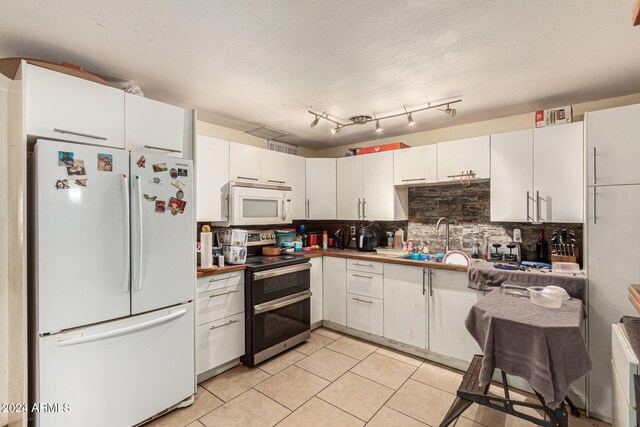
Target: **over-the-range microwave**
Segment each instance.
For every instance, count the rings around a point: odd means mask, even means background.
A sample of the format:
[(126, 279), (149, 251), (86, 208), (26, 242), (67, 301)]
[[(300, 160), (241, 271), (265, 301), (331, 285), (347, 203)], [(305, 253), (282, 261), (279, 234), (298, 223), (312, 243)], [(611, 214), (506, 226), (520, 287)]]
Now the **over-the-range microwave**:
[(222, 221), (219, 225), (232, 226), (286, 224), (292, 223), (291, 204), (291, 187), (282, 185), (265, 184), (240, 181), (230, 181), (223, 191), (222, 197), (226, 207), (226, 221)]

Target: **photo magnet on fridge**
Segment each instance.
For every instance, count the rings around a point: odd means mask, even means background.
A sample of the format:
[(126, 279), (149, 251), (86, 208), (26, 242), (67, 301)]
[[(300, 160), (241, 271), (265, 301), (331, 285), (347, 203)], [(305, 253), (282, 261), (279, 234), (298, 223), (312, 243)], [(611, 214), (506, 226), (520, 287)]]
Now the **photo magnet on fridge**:
[(161, 185), (162, 183), (162, 179), (158, 177), (149, 177), (149, 183), (151, 183)]
[(183, 213), (186, 205), (186, 201), (177, 199), (178, 198), (171, 197), (169, 201), (169, 208), (171, 211), (171, 213), (175, 215), (174, 210), (175, 209), (178, 211), (175, 213)]
[(156, 200), (155, 203), (155, 212), (158, 213), (164, 213), (166, 209), (166, 202), (163, 200)]
[(105, 154), (99, 153), (98, 156), (98, 169), (99, 171), (103, 171), (112, 172), (113, 168), (113, 156), (110, 154)]
[(145, 155), (141, 155), (139, 159), (137, 161), (137, 166), (140, 168), (145, 168), (146, 166), (146, 160), (144, 156)]
[(147, 194), (143, 194), (144, 198), (148, 201), (152, 202), (156, 201), (157, 197), (158, 196), (150, 196)]
[(86, 178), (84, 179), (75, 179), (75, 184), (82, 187), (86, 187), (87, 185), (87, 180)]
[(177, 170), (175, 168), (171, 168), (169, 172), (170, 172), (170, 176), (175, 179), (176, 177), (177, 179), (178, 174)]
[(55, 184), (56, 189), (70, 189), (67, 178), (62, 180), (57, 180), (56, 185)]
[(171, 183), (171, 185), (172, 185), (180, 190), (183, 190), (185, 186), (185, 184), (178, 180), (177, 179), (173, 179)]
[(73, 152), (69, 152), (59, 151), (58, 154), (58, 166), (67, 166), (65, 167), (73, 166), (74, 158), (74, 154)]
[(176, 194), (176, 198), (180, 200), (182, 200), (184, 198), (184, 194), (183, 190), (178, 190)]
[(86, 175), (84, 164), (84, 160), (74, 160), (72, 166), (67, 166), (67, 173), (69, 176), (76, 175)]
[(186, 169), (178, 168), (177, 173), (178, 171), (178, 176), (185, 177), (189, 176), (188, 175), (188, 170)]
[(167, 171), (167, 168), (166, 163), (160, 163), (158, 164), (154, 164), (152, 165), (154, 173), (155, 172), (160, 172)]

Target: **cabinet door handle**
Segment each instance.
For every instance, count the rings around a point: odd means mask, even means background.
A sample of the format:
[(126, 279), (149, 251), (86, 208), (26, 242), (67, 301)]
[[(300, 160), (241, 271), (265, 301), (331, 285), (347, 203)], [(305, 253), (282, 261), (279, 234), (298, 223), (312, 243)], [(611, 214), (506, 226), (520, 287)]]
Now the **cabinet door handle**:
[(358, 198), (358, 206), (357, 210), (358, 214), (358, 219), (361, 219), (361, 205), (362, 203), (360, 198)]
[(306, 219), (309, 219), (310, 217), (310, 212), (309, 208), (310, 204), (310, 199), (307, 199), (306, 202)]
[(76, 132), (68, 130), (57, 128), (52, 129), (56, 132), (64, 134), (69, 134), (84, 137), (100, 140), (105, 140), (106, 142), (107, 138), (106, 137), (98, 136), (84, 133)]
[(163, 151), (175, 153), (181, 153), (182, 151), (183, 150), (172, 149), (160, 147), (156, 146), (144, 145), (145, 148), (150, 149), (160, 150)]
[(237, 179), (242, 179), (255, 181), (259, 181), (259, 179), (258, 178), (248, 177), (241, 176), (237, 176)]
[(426, 293), (426, 287), (425, 276), (427, 273), (427, 269), (423, 269), (422, 286), (422, 295), (425, 295)]
[(433, 290), (432, 279), (433, 271), (430, 269), (428, 269), (428, 277), (429, 293), (431, 298), (433, 295)]
[(540, 198), (539, 191), (536, 191), (536, 206), (537, 222), (541, 222), (541, 202), (540, 204), (541, 199)]
[(372, 279), (374, 278), (370, 276), (366, 276), (357, 274), (353, 274), (352, 277), (364, 278), (368, 279)]
[(208, 297), (211, 298), (218, 297), (228, 295), (233, 293), (237, 293), (239, 291), (235, 290), (233, 291), (229, 291), (224, 293), (218, 294), (212, 294)]
[(352, 264), (356, 266), (375, 267), (372, 265), (374, 264), (364, 264), (356, 262), (356, 263)]
[(592, 212), (593, 218), (593, 224), (596, 224), (597, 221), (596, 216), (596, 188), (595, 186), (597, 182), (597, 174), (596, 157), (597, 151), (596, 147), (593, 147), (593, 184), (594, 186), (592, 192), (593, 190), (593, 214)]
[(368, 300), (364, 300), (356, 297), (352, 297), (352, 301), (353, 300), (366, 303), (371, 304), (373, 304), (373, 301)]
[(212, 326), (211, 325), (210, 330), (212, 330), (226, 326), (228, 326), (235, 323), (238, 323), (238, 320), (230, 320), (230, 321), (224, 324), (216, 326)]
[(272, 180), (267, 180), (267, 182), (273, 183), (277, 183), (284, 184), (286, 183), (286, 181)]
[(226, 218), (229, 219), (230, 217), (230, 196), (227, 194), (225, 197), (227, 209), (226, 212)]
[(226, 281), (230, 279), (239, 276), (233, 275), (235, 276), (229, 276), (222, 278), (214, 279), (210, 279), (209, 281), (210, 283), (215, 282), (222, 281)]
[(425, 178), (417, 178), (413, 179), (403, 179), (400, 181), (405, 182), (420, 181), (424, 181), (427, 179)]
[(366, 199), (363, 198), (362, 201), (362, 218), (363, 220), (366, 219), (366, 209), (365, 211), (366, 203)]

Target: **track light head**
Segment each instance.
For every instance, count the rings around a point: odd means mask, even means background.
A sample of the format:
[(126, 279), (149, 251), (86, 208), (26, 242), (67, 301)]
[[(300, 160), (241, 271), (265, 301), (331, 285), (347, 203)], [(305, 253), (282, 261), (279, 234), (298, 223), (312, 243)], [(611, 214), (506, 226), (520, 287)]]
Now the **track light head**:
[(331, 129), (331, 134), (334, 135), (338, 133), (341, 129), (342, 127), (340, 125), (336, 125), (336, 127)]
[(408, 116), (408, 125), (409, 127), (413, 127), (415, 124), (415, 122), (412, 117), (412, 113), (408, 113), (407, 118)]
[(381, 133), (383, 132), (383, 128), (380, 125), (379, 120), (376, 120), (376, 133)]
[(446, 114), (450, 115), (451, 117), (455, 117), (457, 112), (458, 111), (454, 108), (450, 108), (449, 104), (447, 104), (447, 108), (444, 110)]
[(315, 115), (315, 119), (311, 122), (310, 126), (311, 128), (315, 128), (319, 121), (320, 117), (321, 116)]

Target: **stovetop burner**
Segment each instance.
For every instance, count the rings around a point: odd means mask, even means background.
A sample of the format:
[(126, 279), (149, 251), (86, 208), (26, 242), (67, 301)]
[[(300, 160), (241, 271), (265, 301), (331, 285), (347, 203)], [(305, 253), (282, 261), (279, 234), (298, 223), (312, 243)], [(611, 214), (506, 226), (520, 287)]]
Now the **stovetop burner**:
[(304, 263), (309, 261), (308, 259), (302, 256), (283, 255), (275, 256), (269, 256), (255, 255), (253, 256), (248, 256), (246, 262), (246, 269), (253, 271), (257, 271)]

